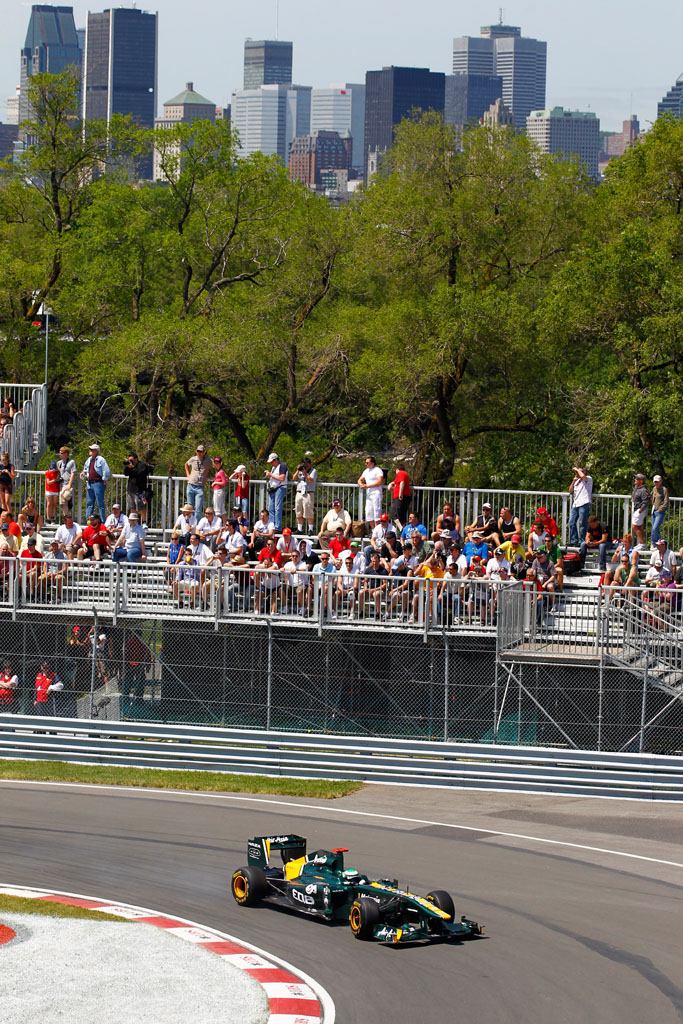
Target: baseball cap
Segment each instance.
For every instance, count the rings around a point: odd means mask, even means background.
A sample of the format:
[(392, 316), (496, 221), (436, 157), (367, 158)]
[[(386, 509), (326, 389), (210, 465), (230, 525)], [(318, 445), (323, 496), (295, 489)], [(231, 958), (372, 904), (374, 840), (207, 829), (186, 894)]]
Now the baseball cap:
[(336, 497), (333, 500), (332, 504), (334, 505), (339, 504), (341, 505), (342, 503), (340, 498)]
[(360, 545), (360, 541), (356, 539), (352, 540), (351, 539), (350, 546), (353, 547), (359, 547)]
[(547, 513), (547, 509), (542, 506), (537, 508), (537, 513), (542, 515), (546, 515)]
[(131, 511), (129, 515), (129, 519), (132, 520), (139, 520), (139, 514), (135, 511)]
[(653, 482), (662, 482), (662, 478), (661, 475), (655, 475), (653, 478)]
[(279, 457), (276, 452), (271, 452), (268, 457), (266, 461), (270, 463), (274, 461), (279, 461)]
[(246, 468), (243, 464), (239, 464), (236, 468), (235, 472), (246, 472)]
[(112, 509), (118, 508), (120, 509), (121, 508), (121, 504), (117, 502), (114, 502), (111, 507), (112, 507)]
[(654, 563), (654, 567), (659, 568), (663, 567), (663, 563), (661, 559), (657, 559)]
[(666, 542), (665, 538), (660, 538), (656, 541), (656, 545), (665, 544), (667, 544), (667, 540)]
[(448, 529), (443, 529), (440, 534), (441, 539), (450, 539), (451, 537), (451, 531)]
[(481, 560), (481, 556), (476, 555), (472, 557), (471, 562), (474, 563), (481, 563), (482, 559)]
[(492, 507), (492, 505), (488, 502), (484, 502), (482, 505), (482, 509), (487, 509), (485, 508), (491, 509)]
[(284, 527), (282, 531), (283, 536), (289, 536), (293, 533), (292, 532), (291, 528), (287, 527)]
[(89, 450), (92, 450), (99, 451), (99, 446), (97, 442), (94, 442), (89, 445)]
[(203, 444), (199, 444), (196, 446), (196, 450), (199, 451), (204, 451), (205, 453), (206, 449), (205, 446)]
[(480, 532), (475, 532), (473, 535), (473, 539), (482, 539), (484, 535)]
[(382, 513), (380, 517), (381, 522), (386, 522), (390, 519), (389, 518), (388, 514), (384, 513)]
[(547, 554), (547, 550), (545, 546), (541, 545), (537, 550), (536, 554)]
[(497, 547), (495, 550), (495, 555), (503, 555), (504, 553), (502, 548), (501, 547)]
[(514, 543), (520, 543), (522, 537), (518, 534), (513, 534), (510, 540)]
[(49, 464), (49, 468), (50, 470), (54, 470), (57, 468), (57, 464), (56, 461), (51, 461)]
[(519, 554), (516, 554), (514, 559), (515, 563), (523, 563), (524, 561), (524, 556), (518, 553)]

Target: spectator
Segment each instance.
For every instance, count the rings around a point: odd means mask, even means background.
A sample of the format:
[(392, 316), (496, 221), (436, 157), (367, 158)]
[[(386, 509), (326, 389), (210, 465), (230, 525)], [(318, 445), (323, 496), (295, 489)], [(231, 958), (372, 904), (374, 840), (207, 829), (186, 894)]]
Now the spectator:
[(486, 562), (486, 575), (489, 580), (499, 580), (501, 577), (501, 573), (504, 569), (506, 576), (510, 572), (510, 564), (504, 555), (503, 547), (499, 547), (495, 549), (493, 556)]
[(25, 578), (28, 589), (32, 593), (35, 591), (38, 581), (39, 570), (43, 555), (36, 549), (36, 537), (28, 537), (26, 543), (26, 547), (21, 550), (20, 557), (22, 567), (25, 567)]
[(424, 539), (422, 534), (416, 530), (411, 533), (410, 539), (413, 549), (413, 553), (417, 558), (419, 563), (421, 563), (431, 556), (434, 550), (434, 541)]
[[(173, 584), (174, 597), (178, 602), (179, 607), (183, 606), (185, 599), (187, 599), (190, 607), (195, 607), (200, 593), (201, 569), (197, 559), (190, 548), (186, 548), (182, 562), (178, 565), (176, 577)], [(193, 551), (196, 552), (200, 546), (198, 542)]]
[(359, 540), (354, 538), (350, 542), (350, 549), (354, 559), (354, 570), (361, 575), (364, 573), (368, 562)]
[(549, 595), (549, 611), (552, 611), (554, 607), (554, 594), (557, 583), (557, 575), (555, 567), (548, 557), (547, 549), (542, 546), (536, 551), (536, 557), (531, 567), (534, 573), (539, 586), (542, 592)]
[(645, 586), (652, 588), (659, 585), (664, 567), (663, 561), (658, 556), (655, 561), (648, 568), (645, 578)]
[(554, 539), (558, 534), (558, 527), (556, 521), (545, 507), (539, 506), (536, 513), (536, 518), (542, 522), (544, 531), (549, 532)]
[(20, 552), (24, 550), (28, 543), (29, 539), (33, 539), (36, 545), (36, 549), (41, 555), (45, 554), (46, 545), (42, 536), (36, 534), (34, 524), (29, 521), (26, 525), (25, 533), (20, 546)]
[(666, 516), (669, 505), (669, 494), (668, 489), (664, 486), (660, 475), (653, 476), (653, 489), (651, 497), (651, 516), (652, 522), (651, 541), (651, 545), (655, 545), (660, 537), (660, 531)]
[(431, 537), (432, 541), (438, 541), (441, 535), (442, 531), (446, 529), (450, 531), (452, 540), (461, 540), (460, 527), (460, 516), (456, 515), (452, 504), (446, 501), (443, 506), (443, 511), (437, 518), (434, 531)]
[(344, 533), (344, 529), (341, 525), (337, 527), (335, 535), (329, 543), (329, 549), (332, 554), (337, 569), (341, 567), (342, 553), (350, 550), (350, 543), (349, 539)]
[(390, 523), (389, 517), (387, 513), (381, 513), (378, 521), (372, 531), (370, 540), (373, 549), (380, 551), (385, 542)]
[(53, 595), (60, 601), (62, 594), (62, 588), (64, 576), (68, 563), (65, 553), (60, 550), (58, 540), (54, 539), (50, 542), (48, 550), (43, 559), (41, 568), (42, 570), (38, 580), (41, 590), (48, 599)]
[(139, 521), (139, 514), (136, 510), (132, 510), (129, 515), (128, 520), (114, 546), (112, 556), (115, 561), (124, 561), (131, 563), (146, 561), (145, 531)]
[(381, 597), (386, 593), (388, 572), (380, 563), (380, 556), (376, 550), (372, 550), (370, 556), (370, 563), (365, 570), (363, 586), (360, 592), (359, 604), (361, 617), (363, 616), (364, 607), (366, 599), (374, 604), (375, 617), (379, 620)]
[(82, 479), (86, 481), (86, 520), (91, 516), (96, 503), (98, 508), (101, 521), (104, 522), (106, 515), (104, 498), (106, 486), (111, 474), (108, 464), (100, 454), (100, 449), (98, 443), (94, 442), (89, 445), (89, 455), (84, 464), (83, 470), (80, 475)]
[(664, 538), (659, 538), (655, 545), (656, 549), (651, 556), (649, 565), (652, 566), (660, 558), (665, 568), (674, 572), (676, 564), (676, 556), (674, 551), (668, 547), (668, 543)]
[(55, 538), (58, 542), (62, 550), (65, 550), (68, 545), (72, 545), (78, 535), (81, 531), (80, 525), (74, 522), (73, 517), (70, 512), (66, 512), (64, 518), (64, 523), (58, 527), (55, 534)]
[(257, 561), (261, 564), (268, 556), (280, 569), (282, 566), (282, 555), (277, 546), (275, 536), (268, 536), (265, 547), (263, 547), (258, 556)]
[(521, 536), (522, 530), (521, 522), (516, 513), (512, 512), (509, 506), (503, 506), (500, 511), (498, 522), (498, 535), (500, 539), (500, 547), (512, 540), (513, 535), (517, 535)]
[[(214, 554), (210, 555), (204, 566), (202, 589), (202, 597), (205, 604), (209, 603), (212, 593), (222, 594), (228, 601), (230, 610), (234, 610), (236, 604), (233, 593), (231, 596), (229, 587), (230, 579), (228, 553), (225, 543), (219, 543)], [(228, 587), (224, 586), (228, 582)]]
[(482, 511), (476, 518), (473, 523), (465, 527), (465, 535), (468, 542), (472, 539), (475, 533), (480, 533), (484, 539), (495, 547), (500, 546), (500, 540), (497, 531), (497, 522), (492, 513), (492, 506), (488, 501), (482, 504)]
[(323, 519), (318, 537), (322, 548), (327, 548), (330, 539), (336, 535), (336, 530), (340, 524), (343, 528), (344, 536), (349, 538), (352, 526), (352, 520), (348, 511), (344, 509), (340, 498), (334, 498), (331, 509), (328, 511)]
[(192, 530), (197, 527), (198, 521), (194, 511), (194, 506), (188, 502), (182, 508), (179, 516), (174, 525), (174, 529), (179, 531), (181, 535), (181, 541), (186, 547), (189, 542)]
[(16, 414), (16, 408), (12, 398), (8, 395), (4, 395), (2, 402), (1, 413), (5, 417), (11, 422)]
[(136, 452), (130, 452), (124, 464), (124, 475), (128, 478), (127, 485), (127, 499), (128, 513), (135, 509), (139, 514), (139, 522), (145, 523), (147, 516), (149, 477), (152, 468), (147, 464), (140, 461)]
[(64, 445), (59, 449), (59, 459), (56, 464), (60, 475), (60, 485), (59, 500), (63, 515), (71, 511), (74, 494), (74, 489), (77, 470), (76, 464), (70, 455), (70, 450), (68, 446)]
[(639, 550), (645, 549), (644, 532), (644, 524), (650, 500), (650, 496), (645, 485), (645, 476), (641, 473), (635, 474), (632, 496), (632, 529), (636, 539), (636, 545)]
[(283, 557), (283, 561), (286, 563), (293, 550), (297, 549), (297, 542), (295, 537), (293, 536), (292, 531), (289, 527), (285, 527), (282, 531), (282, 535), (277, 542), (277, 548)]
[(320, 560), (312, 569), (311, 582), (318, 601), (322, 601), (323, 611), (333, 612), (334, 581), (328, 577), (336, 577), (337, 568), (332, 561), (330, 552), (324, 550), (320, 555)]
[(467, 559), (463, 552), (463, 545), (461, 541), (456, 541), (452, 543), (450, 553), (447, 559), (447, 568), (455, 568), (457, 577), (465, 577), (468, 567)]
[(315, 492), (317, 481), (317, 470), (312, 465), (310, 457), (307, 453), (297, 468), (295, 477), (296, 483), (295, 510), (298, 532), (303, 532), (305, 518), (307, 522), (309, 535), (314, 534), (314, 512)]
[(532, 561), (535, 556), (537, 549), (544, 545), (544, 528), (542, 520), (538, 519), (533, 524), (528, 540), (527, 549), (527, 558)]
[(392, 492), (391, 519), (400, 532), (406, 523), (412, 496), (409, 477), (404, 464), (399, 463), (393, 480), (386, 485)]
[(13, 518), (11, 512), (3, 511), (0, 514), (0, 528), (11, 549), (14, 554), (18, 554), (22, 533), (20, 526)]
[(56, 672), (51, 670), (48, 660), (41, 661), (40, 669), (36, 677), (36, 697), (34, 703), (35, 715), (49, 716), (51, 712), (55, 717), (57, 712), (55, 694), (63, 689), (63, 685)]
[(370, 455), (365, 458), (365, 468), (357, 482), (359, 487), (365, 491), (365, 520), (372, 531), (380, 519), (382, 508), (383, 485), (384, 475), (381, 469), (377, 466), (375, 457)]
[(222, 459), (219, 455), (213, 458), (214, 476), (211, 484), (213, 492), (213, 506), (218, 516), (222, 519), (226, 516), (225, 497), (228, 479), (224, 469)]
[(466, 601), (468, 619), (472, 620), (478, 612), (482, 626), (486, 623), (486, 617), (488, 606), (489, 586), (484, 577), (484, 567), (479, 556), (474, 555), (472, 559), (466, 578), (468, 582), (462, 593), (461, 601)]
[(335, 598), (335, 612), (343, 612), (345, 603), (348, 607), (349, 615), (353, 617), (359, 583), (360, 575), (355, 568), (353, 555), (349, 552), (343, 555), (337, 578), (337, 588)]
[[(425, 540), (428, 536), (428, 531), (425, 525), (421, 523), (417, 514), (415, 511), (411, 511), (408, 518), (408, 522), (404, 527), (400, 535), (401, 541), (406, 540), (411, 538), (414, 531), (419, 532)], [(444, 527), (435, 532), (436, 536), (432, 540), (438, 540), (444, 528)]]
[(189, 553), (195, 565), (202, 567), (206, 564), (211, 556), (211, 552), (206, 545), (201, 544), (198, 532), (194, 529), (190, 535), (189, 542), (186, 546), (186, 555)]
[(221, 543), (224, 543), (229, 557), (231, 558), (236, 555), (245, 556), (247, 551), (247, 542), (238, 528), (238, 520), (231, 518), (227, 522), (221, 538)]
[(472, 560), (476, 557), (479, 562), (487, 563), (490, 555), (488, 547), (483, 537), (483, 533), (475, 532), (465, 544), (463, 548), (463, 554), (466, 559), (468, 569), (470, 568)]
[(101, 521), (99, 514), (94, 512), (89, 518), (88, 523), (74, 541), (74, 545), (77, 549), (77, 558), (81, 560), (88, 558), (100, 563), (104, 554), (109, 553), (110, 549), (109, 536)]
[(235, 500), (235, 504), (239, 503), (243, 514), (247, 517), (249, 509), (249, 495), (250, 477), (244, 465), (239, 464), (228, 479), (236, 482)]
[(212, 506), (207, 506), (205, 510), (204, 515), (197, 524), (196, 529), (199, 534), (201, 542), (209, 547), (212, 552), (215, 552), (217, 544), (221, 535), (223, 527), (222, 520), (217, 517)]
[(380, 562), (391, 574), (395, 560), (402, 556), (403, 549), (396, 536), (395, 530), (391, 527), (387, 532), (384, 544), (380, 550)]
[(43, 517), (38, 510), (34, 496), (30, 494), (26, 497), (26, 501), (17, 518), (18, 524), (22, 532), (25, 532), (27, 524), (30, 523), (35, 527), (36, 533), (39, 533), (44, 523)]
[(310, 577), (308, 572), (301, 563), (299, 548), (294, 548), (282, 571), (283, 589), (283, 603), (286, 610), (293, 610), (295, 603), (298, 615), (305, 615), (310, 609)]
[(116, 502), (112, 505), (112, 512), (106, 519), (104, 524), (105, 528), (114, 542), (118, 540), (124, 528), (129, 522), (128, 517), (123, 514), (120, 503)]
[[(167, 552), (167, 564), (172, 567), (180, 565), (184, 559), (185, 547), (181, 539), (181, 533), (177, 530), (173, 530)], [(174, 579), (177, 574), (171, 569), (169, 573), (169, 578)]]
[(564, 567), (563, 556), (561, 548), (557, 542), (557, 539), (552, 537), (549, 533), (544, 534), (549, 559), (555, 567), (557, 582), (557, 586), (560, 591), (563, 590), (564, 574)]
[(9, 524), (3, 521), (0, 525), (0, 543), (7, 546), (9, 551), (13, 556), (18, 554), (19, 549), (19, 545), (16, 538), (9, 531)]
[(11, 712), (14, 708), (16, 693), (19, 683), (17, 674), (13, 672), (9, 661), (5, 661), (0, 676), (0, 713), (4, 713)]
[(8, 452), (3, 452), (0, 458), (0, 504), (3, 511), (11, 511), (11, 501), (16, 473), (14, 466), (10, 461), (10, 457)]
[(252, 557), (256, 557), (266, 544), (267, 539), (274, 536), (275, 528), (267, 510), (263, 509), (260, 513), (259, 518), (256, 522), (252, 531), (250, 544)]
[(6, 534), (0, 532), (0, 597), (7, 599), (9, 596), (9, 584), (12, 577), (16, 563), (15, 559), (15, 555), (10, 549), (6, 539)]
[(524, 561), (526, 552), (521, 543), (521, 533), (512, 533), (512, 535), (509, 540), (503, 542), (501, 546), (504, 552), (505, 559), (512, 565), (517, 555), (521, 555)]
[(569, 486), (569, 493), (571, 497), (571, 505), (569, 521), (569, 545), (577, 546), (584, 541), (588, 526), (588, 520), (592, 498), (593, 480), (582, 466), (573, 466), (574, 476)]
[(518, 581), (522, 581), (526, 578), (527, 566), (524, 555), (518, 553), (515, 554), (511, 563), (511, 577)]
[(637, 565), (632, 562), (628, 552), (624, 551), (621, 555), (619, 564), (612, 573), (606, 576), (604, 586), (608, 596), (617, 595), (627, 596), (628, 588), (636, 588), (640, 586), (640, 579), (638, 574)]
[(302, 562), (306, 567), (311, 573), (320, 560), (318, 556), (313, 550), (311, 541), (304, 537), (299, 539), (298, 545)]
[(639, 560), (639, 552), (633, 545), (633, 538), (631, 533), (627, 533), (616, 547), (611, 559), (610, 565), (605, 575), (603, 582), (604, 587), (610, 585), (615, 568), (619, 565), (624, 554), (628, 557), (630, 564), (637, 568)]
[(260, 614), (262, 609), (272, 615), (277, 612), (277, 596), (280, 585), (279, 568), (274, 564), (270, 554), (267, 554), (254, 571), (255, 601), (255, 613)]
[(597, 547), (599, 550), (599, 570), (605, 572), (607, 567), (606, 562), (609, 539), (609, 529), (607, 525), (599, 520), (594, 514), (588, 516), (588, 524), (585, 537), (580, 546), (580, 555), (583, 567), (585, 561), (588, 548), (593, 548)]
[(271, 452), (267, 460), (270, 469), (264, 472), (267, 479), (268, 503), (270, 517), (274, 524), (275, 532), (279, 533), (282, 528), (282, 514), (288, 479), (288, 465), (281, 461), (277, 453)]
[(433, 551), (432, 554), (427, 558), (414, 570), (413, 577), (415, 581), (412, 608), (412, 613), (409, 618), (410, 623), (420, 620), (419, 615), (420, 604), (423, 603), (425, 616), (429, 616), (434, 596), (438, 599), (440, 587), (427, 581), (442, 580), (445, 575), (445, 567), (442, 561)]
[(195, 523), (199, 520), (204, 503), (204, 492), (207, 478), (211, 468), (211, 461), (206, 453), (206, 447), (202, 444), (197, 444), (196, 453), (187, 460), (184, 467), (187, 481), (187, 504), (192, 506), (195, 517)]
[(152, 653), (149, 647), (138, 634), (129, 631), (127, 637), (124, 648), (124, 665), (122, 685), (121, 690), (124, 701), (128, 706), (128, 713), (135, 713), (144, 703), (144, 697), (147, 671), (152, 662)]
[(238, 529), (246, 539), (249, 532), (250, 525), (249, 520), (243, 512), (241, 505), (235, 504), (232, 508), (232, 515), (229, 517), (237, 520), (237, 527)]
[(51, 524), (55, 522), (56, 516), (57, 504), (60, 491), (60, 475), (58, 470), (56, 461), (49, 462), (49, 467), (45, 472), (45, 486), (46, 516), (47, 522)]

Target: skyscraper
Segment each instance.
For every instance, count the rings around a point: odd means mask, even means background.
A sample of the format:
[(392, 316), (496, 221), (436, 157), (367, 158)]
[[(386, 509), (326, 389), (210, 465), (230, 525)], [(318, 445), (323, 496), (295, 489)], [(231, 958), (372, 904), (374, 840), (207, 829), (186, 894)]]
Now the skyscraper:
[(523, 132), (527, 116), (531, 110), (540, 109), (545, 106), (547, 43), (522, 36), (520, 27), (499, 24), (481, 27), (480, 37), (458, 37), (453, 40), (453, 73), (500, 75), (503, 82), (502, 99), (506, 106), (512, 110), (517, 129)]
[(244, 49), (244, 79), (243, 86), (245, 90), (258, 88), (263, 85), (292, 83), (292, 66), (293, 46), (292, 42), (276, 40), (256, 40), (246, 39)]
[(373, 166), (383, 151), (389, 148), (393, 141), (395, 128), (413, 109), (432, 110), (444, 113), (445, 75), (425, 68), (396, 67), (390, 66), (378, 71), (367, 71), (366, 78), (365, 129), (364, 136), (364, 172), (367, 179), (371, 153)]
[(256, 89), (240, 90), (233, 93), (231, 107), (232, 125), (239, 137), (238, 154), (243, 157), (259, 151), (267, 155), (277, 155), (287, 166), (289, 161), (289, 144), (298, 135), (308, 135), (310, 128), (311, 87), (288, 84), (270, 84)]
[(333, 131), (343, 136), (348, 132), (353, 140), (352, 166), (357, 173), (362, 175), (364, 166), (365, 84), (347, 83), (340, 85), (332, 85), (327, 88), (313, 88), (311, 95), (311, 132), (320, 131)]
[(502, 80), (500, 76), (488, 74), (459, 73), (445, 76), (445, 93), (444, 120), (459, 129), (469, 124), (477, 123), (492, 104), (502, 96)]
[[(88, 13), (85, 42), (83, 86), (83, 111), (85, 119), (101, 119), (109, 122), (113, 114), (131, 115), (134, 121), (143, 128), (153, 128), (156, 109), (157, 75), (157, 15), (134, 8), (113, 8), (100, 13)], [(152, 177), (152, 154), (140, 166), (141, 177)]]
[(657, 114), (658, 118), (666, 113), (679, 118), (683, 116), (683, 74), (681, 74), (674, 85), (658, 104)]
[[(165, 102), (163, 116), (155, 119), (155, 128), (171, 128), (180, 123), (191, 124), (195, 121), (205, 119), (215, 124), (216, 118), (216, 104), (194, 91), (193, 82), (188, 82), (182, 92)], [(155, 149), (154, 156), (154, 169), (153, 176), (155, 181), (163, 177), (163, 172), (160, 162), (160, 153)]]
[(36, 73), (48, 72), (56, 75), (72, 65), (80, 74), (81, 66), (81, 51), (71, 6), (55, 6), (44, 4), (37, 4), (32, 6), (24, 48), (21, 51), (20, 62), (19, 122), (25, 120), (31, 116), (28, 94), (26, 87), (28, 79)]
[(526, 134), (534, 140), (542, 152), (561, 155), (567, 158), (577, 157), (594, 180), (599, 179), (598, 160), (600, 145), (600, 123), (594, 112), (567, 111), (560, 107), (530, 112), (526, 122)]

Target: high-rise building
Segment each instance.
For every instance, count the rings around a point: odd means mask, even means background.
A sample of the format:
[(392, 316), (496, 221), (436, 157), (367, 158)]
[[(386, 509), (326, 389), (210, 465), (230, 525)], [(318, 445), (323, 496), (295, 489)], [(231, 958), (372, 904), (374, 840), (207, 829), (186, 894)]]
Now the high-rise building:
[(514, 117), (511, 110), (504, 104), (500, 97), (482, 114), (482, 124), (489, 126), (494, 126), (514, 128)]
[(459, 73), (445, 76), (445, 88), (444, 120), (460, 130), (466, 125), (479, 122), (486, 110), (502, 96), (502, 78), (496, 75), (467, 73)]
[(453, 73), (499, 75), (503, 80), (502, 99), (506, 106), (512, 110), (517, 129), (523, 132), (526, 119), (531, 110), (545, 107), (547, 42), (521, 36), (520, 27), (499, 24), (481, 27), (479, 37), (458, 37), (453, 40)]
[(369, 168), (393, 142), (396, 127), (414, 108), (424, 111), (433, 110), (443, 113), (445, 92), (445, 74), (424, 68), (398, 67), (390, 66), (377, 71), (367, 71), (366, 77), (365, 129), (364, 134), (364, 174), (368, 179)]
[[(208, 120), (214, 124), (216, 119), (216, 107), (215, 102), (209, 100), (194, 91), (193, 82), (188, 82), (182, 92), (164, 103), (163, 115), (155, 120), (155, 128), (171, 128), (178, 123), (191, 124), (197, 120)], [(163, 175), (158, 152), (155, 148), (154, 157), (154, 167), (153, 176), (155, 181), (160, 179)]]
[(46, 4), (34, 4), (32, 8), (25, 43), (20, 56), (19, 122), (28, 119), (31, 115), (26, 81), (34, 74), (45, 72), (53, 74), (61, 73), (67, 67), (72, 65), (80, 75), (81, 67), (81, 51), (71, 6), (54, 6)]
[(20, 87), (17, 85), (15, 95), (8, 97), (7, 102), (7, 113), (6, 124), (19, 125), (19, 103)]
[(253, 89), (235, 91), (232, 95), (231, 111), (232, 125), (239, 135), (238, 152), (241, 157), (260, 151), (267, 155), (277, 155), (288, 166), (289, 144), (296, 135), (308, 135), (310, 128), (311, 87), (288, 84), (272, 84)]
[(600, 122), (594, 112), (568, 111), (561, 107), (554, 107), (549, 109), (530, 112), (526, 122), (526, 133), (538, 146), (542, 152), (561, 155), (567, 158), (575, 157), (579, 159), (590, 176), (595, 180), (599, 178), (598, 159), (600, 148)]
[(244, 49), (244, 75), (243, 86), (245, 90), (258, 88), (263, 85), (292, 83), (292, 66), (293, 46), (292, 42), (277, 40), (256, 40), (246, 39)]
[(327, 170), (348, 170), (351, 153), (352, 140), (349, 132), (343, 139), (337, 131), (313, 130), (309, 134), (292, 139), (289, 151), (289, 171), (291, 180), (300, 180), (310, 187), (319, 189), (323, 187), (323, 172)]
[(311, 90), (311, 132), (323, 130), (338, 132), (341, 137), (348, 131), (353, 139), (353, 169), (362, 176), (364, 165), (365, 84), (347, 83)]
[(658, 104), (657, 114), (658, 118), (666, 113), (678, 118), (683, 117), (683, 73), (677, 79), (674, 85)]

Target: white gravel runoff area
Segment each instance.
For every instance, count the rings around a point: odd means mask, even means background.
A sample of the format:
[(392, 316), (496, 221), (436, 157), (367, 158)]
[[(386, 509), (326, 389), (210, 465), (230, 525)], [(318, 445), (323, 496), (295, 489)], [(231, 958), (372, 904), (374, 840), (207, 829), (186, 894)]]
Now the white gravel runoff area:
[(265, 991), (257, 981), (208, 950), (181, 940), (153, 925), (57, 918), (34, 914), (1, 913), (0, 921), (16, 931), (18, 937), (0, 948), (0, 1024), (53, 1024), (58, 1021), (79, 1024), (262, 1024), (268, 1020), (269, 1006)]

